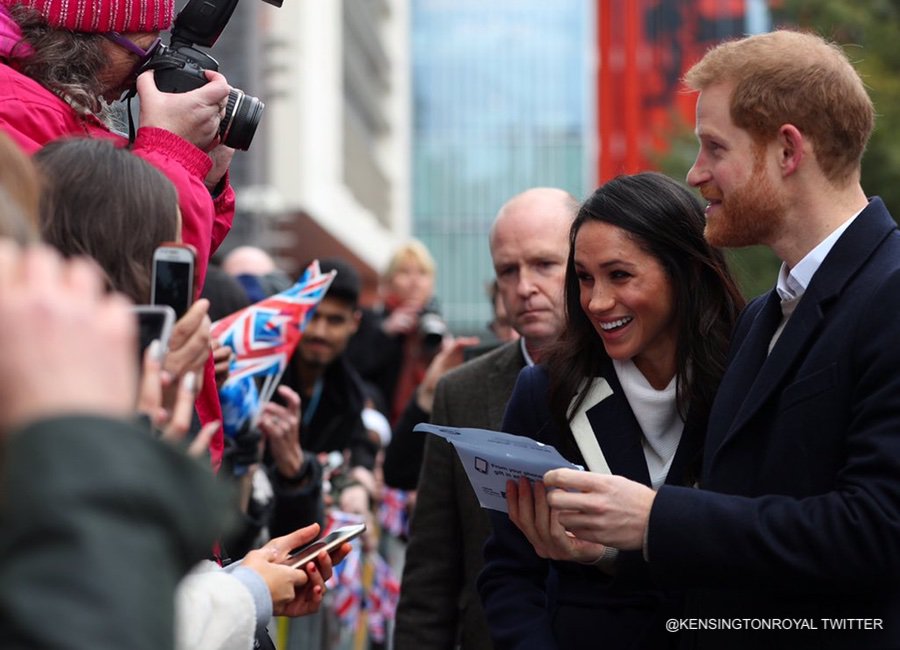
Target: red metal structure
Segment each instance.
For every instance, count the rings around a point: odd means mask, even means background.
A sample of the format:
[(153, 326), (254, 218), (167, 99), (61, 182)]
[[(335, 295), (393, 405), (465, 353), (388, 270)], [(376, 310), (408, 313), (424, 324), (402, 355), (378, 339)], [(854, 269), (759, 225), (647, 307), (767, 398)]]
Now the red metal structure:
[(744, 0), (598, 0), (596, 15), (599, 59), (599, 77), (597, 87), (599, 142), (597, 167), (600, 183), (622, 173), (633, 173), (653, 168), (652, 155), (666, 151), (669, 135), (679, 122), (693, 126), (695, 97), (684, 90), (680, 80), (689, 67), (701, 57), (707, 48), (724, 39), (741, 35), (744, 30)]

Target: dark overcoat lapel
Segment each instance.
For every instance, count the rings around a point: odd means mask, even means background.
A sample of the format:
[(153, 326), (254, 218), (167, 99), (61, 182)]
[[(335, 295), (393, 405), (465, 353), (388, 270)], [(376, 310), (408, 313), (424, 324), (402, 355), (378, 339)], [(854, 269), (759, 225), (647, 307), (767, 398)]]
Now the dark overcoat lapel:
[[(770, 339), (781, 316), (777, 293), (772, 290), (756, 317), (730, 363), (722, 382), (710, 419), (707, 437), (706, 467), (714, 465), (717, 455), (741, 432), (752, 417), (762, 409), (785, 385), (785, 381), (798, 361), (803, 359), (814, 341), (829, 307), (894, 227), (893, 222), (879, 217), (886, 212), (880, 200), (875, 198), (873, 205), (851, 224), (826, 257), (794, 311), (770, 355), (766, 356)], [(875, 214), (866, 214), (871, 209)]]

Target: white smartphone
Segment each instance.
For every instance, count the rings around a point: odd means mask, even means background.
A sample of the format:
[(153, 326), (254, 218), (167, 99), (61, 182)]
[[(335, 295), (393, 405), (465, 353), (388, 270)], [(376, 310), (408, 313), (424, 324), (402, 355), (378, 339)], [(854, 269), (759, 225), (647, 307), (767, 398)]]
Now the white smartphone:
[(185, 245), (173, 243), (164, 243), (155, 249), (152, 261), (151, 294), (151, 303), (157, 305), (169, 305), (174, 309), (176, 320), (182, 317), (193, 302), (194, 282), (195, 256), (193, 249)]
[(144, 352), (153, 340), (159, 339), (164, 352), (168, 349), (168, 343), (175, 320), (175, 312), (169, 305), (134, 305), (132, 310), (138, 320), (139, 334), (139, 358), (142, 362)]
[(285, 563), (294, 568), (302, 568), (311, 561), (323, 550), (330, 552), (338, 548), (344, 543), (362, 534), (366, 529), (366, 525), (362, 523), (340, 527), (334, 530), (327, 535), (291, 552)]

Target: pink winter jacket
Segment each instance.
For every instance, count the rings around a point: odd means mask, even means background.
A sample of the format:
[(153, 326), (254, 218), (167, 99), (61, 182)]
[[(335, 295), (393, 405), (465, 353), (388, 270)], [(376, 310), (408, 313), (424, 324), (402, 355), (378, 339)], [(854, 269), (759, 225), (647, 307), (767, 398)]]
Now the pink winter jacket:
[[(203, 287), (209, 258), (222, 242), (230, 229), (234, 214), (234, 192), (227, 180), (224, 190), (213, 200), (203, 180), (213, 165), (207, 154), (179, 136), (160, 128), (139, 128), (131, 150), (161, 171), (176, 186), (182, 217), (182, 237), (184, 242), (192, 244), (197, 250), (197, 296)], [(106, 138), (123, 147), (128, 145), (128, 139), (112, 132), (94, 116), (81, 116), (64, 101), (33, 80), (21, 74), (6, 64), (10, 46), (16, 40), (10, 36), (19, 32), (17, 26), (5, 12), (0, 11), (0, 129), (30, 155), (49, 142), (62, 137), (80, 137)], [(202, 423), (221, 419), (221, 410), (216, 389), (213, 364), (210, 356), (205, 367), (203, 389), (195, 405)], [(220, 466), (223, 447), (221, 427), (209, 445), (213, 468)], [(102, 192), (111, 188), (97, 188)]]

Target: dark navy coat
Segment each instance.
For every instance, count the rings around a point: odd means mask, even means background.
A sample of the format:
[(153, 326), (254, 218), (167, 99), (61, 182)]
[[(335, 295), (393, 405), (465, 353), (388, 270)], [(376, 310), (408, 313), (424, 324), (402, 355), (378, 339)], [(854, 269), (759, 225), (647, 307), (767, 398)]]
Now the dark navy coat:
[[(819, 629), (695, 632), (689, 646), (708, 648), (900, 648), (900, 325), (900, 234), (881, 200), (875, 197), (835, 244), (812, 279), (770, 356), (766, 356), (768, 343), (781, 315), (774, 292), (751, 303), (741, 316), (732, 345), (730, 361), (709, 418), (700, 490), (663, 486), (656, 497), (650, 517), (648, 541), (651, 573), (664, 583), (694, 588), (689, 595), (690, 616), (728, 620), (753, 619), (806, 621)], [(869, 619), (869, 629), (835, 632), (824, 619)]]
[[(615, 578), (594, 567), (571, 562), (548, 561), (537, 556), (529, 541), (504, 513), (489, 510), (494, 533), (485, 546), (485, 566), (477, 582), (496, 649), (567, 650), (605, 648), (666, 648), (679, 638), (664, 631), (665, 618), (680, 613), (680, 599), (676, 593), (667, 593), (655, 586), (640, 552), (621, 552), (618, 557)], [(641, 443), (642, 433), (611, 365), (608, 360), (601, 373), (614, 393), (587, 410), (587, 416), (611, 472), (650, 485), (650, 477)], [(587, 466), (568, 429), (563, 437), (552, 421), (547, 401), (548, 377), (543, 367), (523, 368), (505, 413), (503, 431), (524, 435), (554, 446), (572, 462)], [(689, 419), (666, 480), (681, 485), (700, 446), (702, 426)]]

